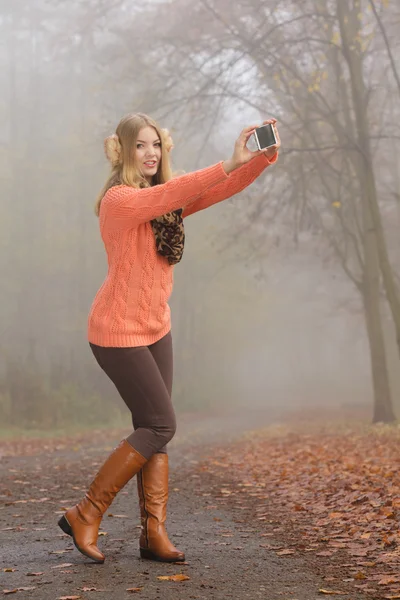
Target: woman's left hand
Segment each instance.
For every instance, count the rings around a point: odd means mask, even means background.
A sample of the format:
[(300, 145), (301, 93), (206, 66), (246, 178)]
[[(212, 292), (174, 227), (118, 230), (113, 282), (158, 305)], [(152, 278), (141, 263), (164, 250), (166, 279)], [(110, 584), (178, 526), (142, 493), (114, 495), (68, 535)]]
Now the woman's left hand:
[(277, 121), (277, 120), (273, 118), (263, 122), (263, 125), (271, 124), (274, 130), (277, 142), (278, 143), (264, 151), (265, 156), (269, 159), (273, 158), (278, 151), (281, 146), (281, 142), (278, 130), (276, 125)]

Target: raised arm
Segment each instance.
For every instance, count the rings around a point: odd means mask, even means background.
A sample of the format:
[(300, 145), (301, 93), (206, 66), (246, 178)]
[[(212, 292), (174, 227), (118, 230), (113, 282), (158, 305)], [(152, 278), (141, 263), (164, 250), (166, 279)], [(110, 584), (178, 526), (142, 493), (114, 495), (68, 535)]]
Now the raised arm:
[[(210, 167), (177, 177), (163, 184), (142, 189), (138, 189), (124, 185), (115, 186), (109, 189), (102, 200), (100, 208), (100, 219), (107, 218), (113, 228), (121, 229), (134, 227), (167, 213), (190, 205), (190, 211), (184, 212), (185, 216), (218, 202), (239, 192), (252, 182), (272, 160), (267, 158), (262, 151), (251, 152), (246, 145), (256, 126), (251, 126), (243, 129), (236, 141), (232, 157), (224, 162), (220, 162)], [(276, 123), (275, 118), (263, 123)], [(217, 194), (208, 195), (211, 189)], [(279, 149), (280, 142), (274, 148)], [(228, 181), (229, 185), (225, 186)]]
[(180, 176), (160, 185), (142, 189), (138, 189), (123, 185), (113, 187), (108, 190), (101, 203), (100, 216), (112, 220), (115, 228), (130, 228), (149, 221), (166, 213), (183, 207), (193, 199), (214, 186), (228, 179), (228, 175), (224, 167), (225, 163), (220, 162), (210, 167)]
[(239, 168), (232, 172), (227, 179), (221, 182), (192, 200), (183, 208), (183, 216), (184, 218), (211, 206), (235, 195), (250, 185), (267, 167), (275, 162), (279, 156), (277, 152), (272, 158), (268, 158), (263, 154), (258, 156)]

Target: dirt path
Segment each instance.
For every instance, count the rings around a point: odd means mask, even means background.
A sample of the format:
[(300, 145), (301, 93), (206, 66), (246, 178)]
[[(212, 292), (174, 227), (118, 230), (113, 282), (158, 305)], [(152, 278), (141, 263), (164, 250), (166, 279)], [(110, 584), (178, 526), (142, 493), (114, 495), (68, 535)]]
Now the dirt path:
[[(82, 444), (39, 452), (32, 456), (5, 456), (1, 459), (0, 520), (0, 591), (22, 588), (12, 596), (22, 600), (55, 600), (61, 597), (100, 600), (123, 600), (135, 596), (149, 599), (216, 599), (315, 600), (324, 596), (317, 592), (323, 586), (323, 579), (304, 558), (278, 557), (275, 552), (261, 547), (258, 526), (248, 518), (240, 518), (227, 506), (222, 508), (216, 505), (195, 467), (203, 457), (212, 455), (212, 446), (221, 440), (229, 444), (245, 432), (269, 425), (272, 415), (259, 413), (222, 416), (181, 422), (179, 431), (170, 448), (171, 478), (169, 508), (168, 531), (175, 544), (186, 552), (187, 565), (170, 565), (141, 560), (138, 555), (139, 515), (135, 481), (130, 482), (117, 498), (103, 520), (102, 532), (107, 533), (99, 539), (107, 558), (104, 565), (95, 565), (80, 555), (56, 524), (64, 509), (78, 500), (96, 469), (119, 439), (109, 439), (91, 446)], [(184, 582), (160, 581), (157, 576), (178, 574), (186, 574), (190, 579)], [(365, 596), (353, 595), (345, 600), (359, 600)], [(268, 543), (279, 545), (279, 539), (268, 538)], [(142, 588), (137, 592), (128, 592), (127, 588)]]

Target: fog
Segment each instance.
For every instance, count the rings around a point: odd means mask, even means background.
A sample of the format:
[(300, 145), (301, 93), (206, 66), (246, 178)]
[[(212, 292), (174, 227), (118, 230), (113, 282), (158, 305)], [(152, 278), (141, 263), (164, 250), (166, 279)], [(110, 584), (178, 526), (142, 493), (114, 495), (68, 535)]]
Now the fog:
[(171, 302), (175, 360), (174, 403), (180, 412), (232, 410), (238, 407), (271, 409), (271, 419), (290, 410), (344, 411), (350, 406), (359, 407), (372, 420), (393, 421), (400, 408), (399, 346), (400, 342), (399, 242), (400, 206), (400, 6), (393, 2), (365, 0), (201, 0), (157, 0), (134, 3), (122, 0), (29, 0), (0, 0), (1, 219), (0, 224), (1, 311), (0, 428), (49, 428), (129, 422), (126, 408), (92, 356), (86, 337), (87, 312), (106, 274), (106, 258), (93, 206), (109, 171), (102, 144), (126, 112), (147, 112), (173, 133), (173, 169), (188, 172), (228, 158), (241, 128), (276, 116), (283, 144), (278, 162), (240, 195), (186, 220), (185, 257), (175, 269), (175, 286)]

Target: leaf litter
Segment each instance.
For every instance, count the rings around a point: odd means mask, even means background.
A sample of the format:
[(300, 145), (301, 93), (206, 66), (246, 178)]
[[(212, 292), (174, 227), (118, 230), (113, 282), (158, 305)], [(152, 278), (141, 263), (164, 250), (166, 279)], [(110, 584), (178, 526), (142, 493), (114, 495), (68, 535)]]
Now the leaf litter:
[[(210, 474), (215, 482), (213, 489), (215, 499), (256, 513), (258, 526), (271, 529), (278, 534), (290, 533), (290, 547), (276, 552), (283, 560), (298, 552), (307, 552), (338, 565), (338, 581), (351, 580), (357, 589), (376, 592), (376, 598), (395, 599), (400, 597), (400, 469), (400, 427), (355, 423), (351, 426), (325, 423), (275, 427), (249, 433), (241, 442), (216, 450), (207, 462), (199, 463), (198, 472)], [(346, 595), (347, 591), (339, 589), (319, 589), (322, 595)], [(273, 546), (264, 543), (265, 550), (273, 550)], [(351, 563), (343, 559), (346, 555), (352, 559)], [(292, 535), (297, 529), (298, 537)], [(382, 587), (391, 588), (382, 592)], [(217, 483), (222, 479), (223, 486)]]

